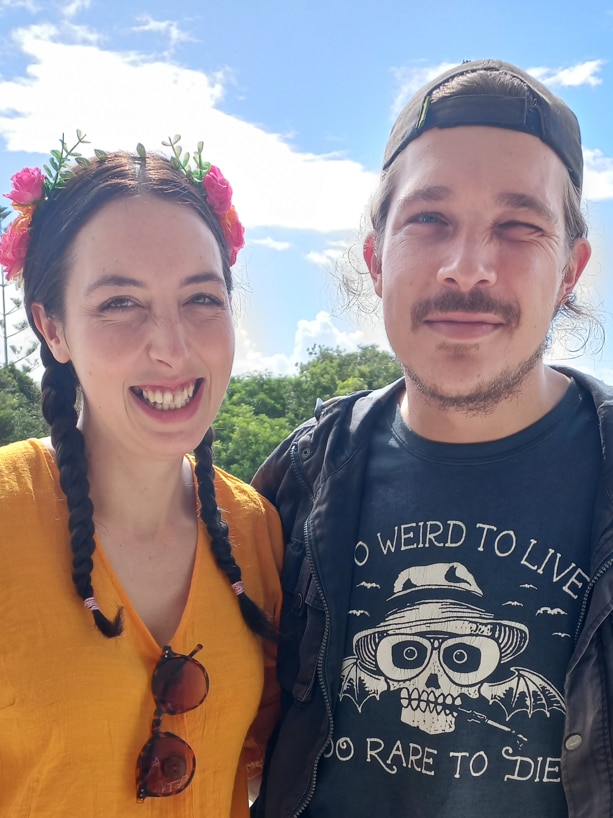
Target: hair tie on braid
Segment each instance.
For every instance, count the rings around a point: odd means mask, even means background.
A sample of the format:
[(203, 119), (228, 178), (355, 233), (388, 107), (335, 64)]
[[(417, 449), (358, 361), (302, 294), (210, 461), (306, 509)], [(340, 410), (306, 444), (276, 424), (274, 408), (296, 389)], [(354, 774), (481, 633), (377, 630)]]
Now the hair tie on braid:
[(96, 601), (91, 582), (95, 545), (93, 515), (93, 505), (89, 496), (88, 466), (83, 435), (77, 426), (78, 417), (75, 407), (77, 392), (77, 380), (71, 365), (57, 362), (45, 341), (41, 339), (41, 359), (46, 369), (41, 382), (43, 415), (51, 427), (51, 438), (54, 448), (61, 487), (66, 497), (69, 515), (68, 524), (73, 560), (72, 578), (78, 594), (87, 610), (91, 611), (98, 630), (105, 636), (111, 638), (119, 635), (122, 631), (122, 609), (118, 610), (114, 620), (109, 620), (101, 611)]
[(234, 591), (234, 593), (238, 596), (245, 593), (245, 589), (243, 581), (239, 581), (231, 584), (231, 586)]

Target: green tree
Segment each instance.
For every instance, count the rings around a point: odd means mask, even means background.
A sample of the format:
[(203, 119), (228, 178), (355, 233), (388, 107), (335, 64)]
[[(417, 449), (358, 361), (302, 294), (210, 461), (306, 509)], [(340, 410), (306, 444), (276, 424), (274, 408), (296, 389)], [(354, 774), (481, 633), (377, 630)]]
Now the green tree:
[(291, 414), (294, 426), (313, 414), (317, 398), (324, 400), (362, 390), (372, 390), (391, 382), (401, 376), (402, 370), (396, 359), (389, 353), (373, 345), (360, 346), (356, 352), (350, 352), (318, 346), (309, 349), (311, 360), (299, 365), (299, 372), (294, 384), (294, 394), (290, 406)]
[(236, 376), (231, 379), (225, 399), (225, 405), (236, 406), (247, 405), (251, 407), (255, 415), (264, 415), (271, 418), (282, 418), (287, 415), (288, 401), (295, 378), (286, 376), (274, 376), (269, 373), (257, 373), (249, 375)]
[(48, 434), (48, 427), (42, 416), (40, 405), (40, 388), (29, 376), (26, 372), (19, 369), (12, 363), (0, 369), (0, 445), (30, 437), (41, 437)]
[(269, 373), (261, 373), (232, 377), (226, 397), (214, 424), (216, 434), (215, 457), (218, 466), (248, 482), (266, 457), (297, 425), (312, 416), (317, 398), (326, 400), (332, 397), (364, 389), (374, 389), (392, 381), (401, 375), (400, 366), (391, 355), (370, 344), (353, 353), (322, 347), (315, 347), (309, 350), (310, 360), (300, 365), (296, 376), (275, 376)]
[(10, 363), (19, 364), (23, 370), (29, 371), (33, 368), (30, 358), (38, 347), (38, 343), (30, 330), (21, 299), (15, 296), (7, 297), (8, 283), (1, 279), (0, 284), (1, 293), (0, 308), (0, 333), (2, 337), (3, 363), (4, 367)]
[(255, 413), (251, 405), (238, 405), (221, 410), (215, 423), (216, 440), (215, 445), (215, 461), (218, 466), (246, 481), (250, 480), (258, 467), (279, 442), (285, 438), (292, 430), (291, 426), (284, 418), (274, 417)]

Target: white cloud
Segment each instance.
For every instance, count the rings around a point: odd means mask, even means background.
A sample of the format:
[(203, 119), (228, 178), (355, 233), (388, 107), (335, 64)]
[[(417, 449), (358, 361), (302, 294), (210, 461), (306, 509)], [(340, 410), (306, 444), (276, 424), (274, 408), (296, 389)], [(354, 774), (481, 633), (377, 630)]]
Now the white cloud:
[(251, 245), (256, 245), (261, 246), (280, 252), (288, 250), (293, 245), (289, 242), (278, 241), (270, 237), (259, 239), (252, 239), (250, 242)]
[(584, 149), (584, 199), (592, 201), (597, 201), (609, 199), (613, 199), (613, 158), (607, 157), (598, 149)]
[(596, 86), (602, 83), (601, 77), (597, 76), (600, 71), (607, 61), (602, 59), (598, 59), (575, 64), (575, 65), (565, 68), (554, 69), (546, 67), (534, 67), (527, 69), (527, 73), (535, 77), (547, 85), (569, 87), (575, 87), (583, 85)]
[[(92, 146), (105, 149), (130, 148), (140, 141), (152, 151), (170, 134), (180, 133), (187, 149), (204, 139), (207, 155), (216, 162), (232, 182), (237, 209), (245, 226), (272, 226), (325, 232), (356, 228), (377, 182), (377, 175), (366, 171), (359, 163), (335, 156), (325, 156), (296, 152), (282, 137), (219, 111), (224, 92), (224, 75), (209, 75), (134, 52), (114, 52), (90, 45), (60, 43), (57, 28), (46, 26), (17, 30), (12, 36), (29, 60), (24, 75), (0, 82), (0, 134), (5, 138), (8, 150), (47, 154), (63, 132), (68, 136), (79, 127), (92, 141)], [(67, 76), (71, 77), (69, 94), (57, 94)]]
[(347, 351), (356, 351), (361, 344), (376, 343), (360, 328), (341, 329), (327, 311), (319, 311), (313, 320), (302, 319), (298, 321), (294, 338), (293, 348), (289, 354), (266, 355), (260, 352), (256, 341), (250, 338), (244, 327), (239, 326), (236, 331), (236, 350), (233, 374), (243, 374), (256, 371), (268, 371), (278, 375), (287, 374), (295, 374), (297, 364), (309, 360), (309, 350), (317, 346), (337, 348)]
[(65, 17), (72, 18), (80, 12), (91, 7), (91, 0), (71, 0), (61, 8), (61, 12)]
[(177, 45), (183, 42), (187, 42), (194, 41), (194, 38), (189, 34), (181, 30), (177, 22), (170, 20), (156, 20), (147, 13), (144, 13), (137, 16), (139, 24), (133, 27), (133, 31), (138, 32), (155, 33), (163, 35), (168, 38), (169, 46), (169, 52), (172, 53)]
[[(82, 130), (90, 130), (92, 137), (110, 143), (109, 148), (126, 146), (121, 142), (131, 137), (142, 128), (147, 132), (164, 120), (179, 113), (188, 100), (207, 109), (219, 102), (223, 95), (222, 83), (213, 83), (202, 73), (159, 61), (152, 61), (137, 53), (118, 53), (80, 44), (64, 44), (57, 42), (58, 31), (53, 25), (40, 25), (14, 31), (13, 38), (26, 56), (32, 58), (24, 76), (11, 81), (0, 82), (0, 112), (11, 111), (10, 116), (0, 117), (0, 128), (7, 140), (8, 149), (47, 153), (60, 133), (79, 126), (79, 121), (87, 120)], [(71, 93), (58, 95), (57, 88), (63, 87), (66, 75), (71, 77)], [(168, 116), (156, 114), (155, 108), (168, 109)], [(162, 135), (156, 134), (158, 141), (168, 134), (162, 130)]]
[(233, 375), (240, 375), (255, 372), (269, 372), (275, 375), (295, 374), (295, 362), (290, 355), (279, 353), (272, 355), (267, 355), (261, 352), (256, 342), (250, 337), (243, 326), (239, 325), (236, 329), (236, 344), (233, 371)]
[(352, 245), (346, 241), (331, 241), (323, 252), (313, 251), (307, 253), (306, 258), (309, 261), (326, 270), (328, 270), (336, 265), (340, 258), (344, 256)]
[(363, 334), (358, 328), (354, 331), (342, 331), (335, 324), (330, 314), (325, 311), (320, 311), (313, 320), (302, 319), (298, 321), (293, 352), (294, 358), (299, 361), (307, 360), (308, 356), (308, 351), (315, 346), (322, 346), (341, 349), (354, 352), (363, 341)]

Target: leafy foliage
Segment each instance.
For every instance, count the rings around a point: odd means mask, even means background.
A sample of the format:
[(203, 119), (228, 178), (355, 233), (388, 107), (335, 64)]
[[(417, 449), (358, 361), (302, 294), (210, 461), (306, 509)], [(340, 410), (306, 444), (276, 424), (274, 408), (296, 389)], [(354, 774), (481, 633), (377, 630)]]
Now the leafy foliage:
[(232, 377), (226, 397), (214, 424), (216, 433), (215, 460), (218, 466), (246, 481), (250, 480), (258, 467), (273, 449), (298, 425), (312, 416), (317, 398), (324, 400), (359, 390), (379, 388), (401, 376), (400, 366), (392, 356), (372, 344), (351, 353), (324, 347), (315, 347), (309, 350), (310, 360), (300, 365), (296, 376), (275, 376), (261, 373)]
[[(30, 358), (38, 347), (38, 342), (30, 331), (28, 322), (25, 316), (22, 299), (17, 296), (5, 296), (9, 285), (5, 280), (0, 280), (0, 342), (2, 346), (2, 360), (0, 365), (6, 366), (10, 361), (15, 365), (19, 364), (21, 371), (29, 372), (33, 365)], [(18, 338), (24, 342), (19, 343)], [(24, 318), (19, 318), (20, 313)]]
[[(197, 148), (192, 157), (189, 152), (184, 152), (180, 144), (181, 136), (177, 134), (162, 141), (163, 145), (171, 148), (173, 154), (172, 161), (174, 165), (185, 173), (188, 177), (197, 183), (201, 183), (211, 168), (211, 163), (202, 159), (202, 152), (204, 148), (204, 144), (201, 140), (197, 144)], [(193, 158), (194, 168), (190, 168), (190, 158)]]
[(73, 174), (74, 170), (70, 163), (73, 159), (77, 164), (88, 163), (77, 149), (83, 144), (89, 144), (83, 133), (77, 129), (76, 132), (77, 142), (70, 148), (65, 141), (63, 134), (60, 140), (60, 150), (52, 149), (48, 164), (42, 165), (46, 175), (45, 184), (45, 189), (46, 197), (52, 194), (56, 187), (60, 187), (64, 185)]
[(13, 364), (0, 368), (0, 445), (30, 437), (42, 437), (48, 434), (48, 427), (42, 416), (40, 405), (40, 389), (27, 373), (19, 369)]

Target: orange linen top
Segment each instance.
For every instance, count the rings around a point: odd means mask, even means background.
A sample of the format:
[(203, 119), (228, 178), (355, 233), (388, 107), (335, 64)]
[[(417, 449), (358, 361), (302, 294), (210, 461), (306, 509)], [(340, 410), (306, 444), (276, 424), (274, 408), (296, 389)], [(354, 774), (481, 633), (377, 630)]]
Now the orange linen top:
[[(210, 678), (210, 693), (201, 707), (182, 715), (163, 715), (161, 729), (176, 733), (192, 746), (197, 760), (193, 782), (180, 794), (136, 803), (136, 760), (149, 735), (155, 706), (151, 690), (152, 673), (162, 651), (133, 608), (99, 545), (94, 553), (93, 587), (102, 610), (112, 617), (120, 605), (124, 610), (124, 633), (116, 639), (105, 639), (97, 629), (73, 587), (66, 504), (54, 460), (40, 440), (29, 440), (0, 448), (0, 815), (15, 818), (140, 818), (155, 817), (242, 818), (248, 815), (247, 772), (257, 774), (267, 738), (278, 715), (279, 696), (274, 676), (274, 650), (247, 629), (227, 577), (218, 569), (211, 554), (205, 527), (200, 525), (192, 583), (186, 607), (170, 647), (188, 655), (199, 642), (205, 647), (195, 656), (206, 668)], [(217, 470), (216, 489), (248, 594), (278, 621), (281, 597), (279, 580), (282, 546), (280, 523), (274, 509), (249, 486)]]

